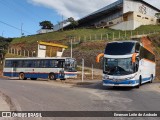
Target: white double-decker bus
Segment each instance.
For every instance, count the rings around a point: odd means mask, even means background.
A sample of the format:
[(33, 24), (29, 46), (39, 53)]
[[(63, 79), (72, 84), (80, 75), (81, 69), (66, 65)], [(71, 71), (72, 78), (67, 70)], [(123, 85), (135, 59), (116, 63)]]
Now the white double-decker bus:
[[(147, 82), (151, 82), (154, 80), (155, 76), (155, 71), (156, 67), (155, 60), (155, 56), (153, 52), (146, 47), (141, 43), (137, 41), (116, 41), (118, 42), (114, 42), (108, 43), (105, 49), (105, 53), (103, 55), (104, 56), (103, 63), (103, 85), (106, 86), (124, 86), (133, 87), (135, 86), (139, 88), (140, 85)], [(102, 56), (102, 53), (101, 55), (98, 57)]]
[(58, 57), (53, 57), (51, 58), (6, 58), (4, 63), (3, 74), (4, 76), (13, 77), (19, 77), (19, 79), (24, 80), (25, 80), (28, 78), (35, 80), (38, 78), (45, 78), (43, 79), (49, 78), (50, 80), (54, 80), (59, 79), (63, 80), (67, 78), (76, 78), (77, 76), (76, 66), (76, 61), (74, 58)]

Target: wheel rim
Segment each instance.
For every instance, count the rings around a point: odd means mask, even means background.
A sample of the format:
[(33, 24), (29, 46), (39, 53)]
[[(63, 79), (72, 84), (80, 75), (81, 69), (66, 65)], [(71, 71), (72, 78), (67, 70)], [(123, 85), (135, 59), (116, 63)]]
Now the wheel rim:
[(19, 78), (22, 79), (24, 79), (24, 75), (25, 74), (21, 73)]
[(50, 80), (53, 80), (54, 78), (54, 74), (50, 74)]

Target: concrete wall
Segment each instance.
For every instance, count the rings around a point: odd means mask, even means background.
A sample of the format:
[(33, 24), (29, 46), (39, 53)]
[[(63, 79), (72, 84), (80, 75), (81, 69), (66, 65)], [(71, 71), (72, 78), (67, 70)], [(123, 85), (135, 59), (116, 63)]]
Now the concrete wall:
[(38, 43), (38, 57), (42, 58), (46, 57), (46, 46), (42, 45), (39, 45)]
[(124, 0), (123, 9), (124, 7), (123, 12), (124, 13), (126, 13), (132, 11), (140, 13), (146, 15), (154, 17), (156, 15), (154, 14), (159, 12), (150, 7), (145, 5), (145, 4), (142, 3), (138, 1), (128, 0)]
[[(124, 15), (123, 17), (127, 17), (127, 20), (122, 22), (118, 24), (116, 24), (110, 27), (110, 28), (120, 30), (134, 30), (142, 25), (156, 25), (157, 23), (157, 18), (155, 17), (150, 16), (142, 14), (138, 12), (132, 12), (134, 13), (129, 13)], [(115, 20), (111, 20), (113, 21), (117, 20), (116, 18)], [(120, 18), (119, 19), (120, 21)]]
[(134, 12), (134, 20), (138, 22), (141, 22), (142, 25), (153, 25), (157, 24), (157, 18), (155, 17), (150, 16), (146, 15), (136, 12)]
[(41, 29), (36, 32), (39, 34), (52, 32), (55, 30), (51, 29), (52, 30), (46, 29)]
[[(118, 17), (120, 18), (117, 18), (113, 20), (107, 22), (108, 25), (113, 25), (118, 24), (122, 22), (123, 22), (123, 17)], [(111, 21), (113, 24), (110, 24)]]
[(134, 30), (135, 29), (134, 26), (134, 20), (130, 20), (130, 21), (121, 22), (121, 23), (114, 25), (110, 27), (111, 29), (122, 30)]

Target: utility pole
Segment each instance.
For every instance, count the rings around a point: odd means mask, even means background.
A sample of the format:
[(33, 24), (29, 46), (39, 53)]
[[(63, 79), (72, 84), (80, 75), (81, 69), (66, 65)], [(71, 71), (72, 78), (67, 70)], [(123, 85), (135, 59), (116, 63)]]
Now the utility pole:
[(84, 82), (84, 59), (82, 59), (82, 82)]
[(72, 52), (73, 47), (72, 44), (72, 37), (71, 40), (71, 59), (73, 57)]
[(22, 26), (23, 28), (23, 23), (21, 23), (21, 38), (23, 35), (23, 31)]

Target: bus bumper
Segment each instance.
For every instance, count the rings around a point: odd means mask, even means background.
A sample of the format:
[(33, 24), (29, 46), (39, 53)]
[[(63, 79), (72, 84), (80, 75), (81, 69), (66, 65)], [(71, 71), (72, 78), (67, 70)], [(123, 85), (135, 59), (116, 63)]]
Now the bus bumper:
[(103, 86), (110, 86), (114, 87), (112, 86), (121, 87), (134, 87), (138, 85), (139, 84), (138, 81), (128, 80), (118, 82), (109, 80), (103, 80)]
[(66, 79), (69, 78), (77, 78), (77, 73), (65, 73), (65, 77)]

